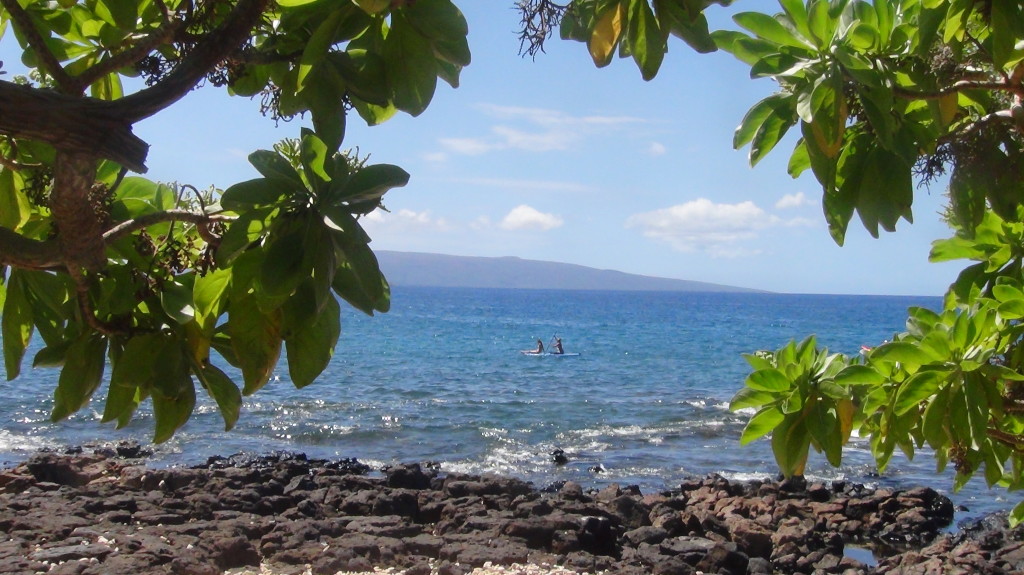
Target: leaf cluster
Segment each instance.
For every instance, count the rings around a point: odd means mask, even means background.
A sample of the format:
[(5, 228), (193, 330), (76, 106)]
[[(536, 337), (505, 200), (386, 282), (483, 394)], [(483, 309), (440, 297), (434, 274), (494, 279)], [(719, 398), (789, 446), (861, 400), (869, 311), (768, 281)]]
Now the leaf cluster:
[[(126, 426), (141, 403), (151, 400), (155, 419), (154, 441), (165, 441), (191, 417), (199, 388), (216, 401), (228, 430), (236, 424), (244, 397), (269, 383), (283, 353), (292, 383), (301, 388), (319, 376), (332, 358), (341, 333), (341, 300), (368, 315), (390, 309), (390, 289), (358, 219), (381, 207), (385, 192), (407, 184), (410, 175), (396, 165), (375, 165), (341, 148), (350, 109), (374, 125), (401, 111), (418, 116), (431, 103), (438, 77), (456, 87), (462, 68), (470, 63), (466, 20), (450, 0), (388, 1), (360, 0), (245, 0), (200, 4), (146, 0), (91, 0), (87, 2), (9, 2), (0, 0), (0, 30), (23, 47), (23, 62), (42, 85), (21, 85), (11, 94), (50, 111), (39, 117), (66, 123), (68, 107), (111, 111), (125, 125), (170, 105), (202, 77), (238, 96), (273, 94), (277, 115), (310, 115), (312, 129), (303, 128), (299, 138), (248, 156), (259, 177), (200, 195), (192, 186), (164, 185), (134, 175), (98, 144), (110, 136), (88, 124), (64, 139), (21, 128), (21, 110), (8, 107), (0, 125), (0, 219), (0, 328), (7, 379), (19, 377), (32, 338), (39, 337), (44, 345), (32, 358), (32, 366), (60, 368), (51, 419), (62, 420), (87, 405), (109, 375), (102, 420)], [(98, 243), (103, 265), (83, 269), (68, 254), (85, 227)], [(73, 219), (59, 220), (58, 203), (85, 200)], [(124, 79), (142, 74), (148, 87), (126, 95)], [(245, 30), (244, 43), (224, 45), (240, 29)], [(242, 380), (236, 384), (227, 365), (237, 368)]]

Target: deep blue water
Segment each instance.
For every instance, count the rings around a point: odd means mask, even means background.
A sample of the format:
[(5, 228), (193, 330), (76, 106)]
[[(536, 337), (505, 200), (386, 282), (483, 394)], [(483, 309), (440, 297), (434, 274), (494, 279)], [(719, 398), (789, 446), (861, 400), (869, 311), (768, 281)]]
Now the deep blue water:
[[(645, 492), (669, 488), (686, 476), (718, 473), (740, 478), (771, 476), (776, 472), (767, 440), (740, 447), (738, 440), (747, 416), (728, 412), (727, 404), (749, 371), (741, 353), (781, 347), (789, 340), (817, 334), (820, 346), (853, 355), (864, 345), (875, 345), (902, 330), (908, 306), (940, 307), (940, 298), (817, 295), (665, 293), (395, 288), (391, 312), (371, 318), (349, 309), (344, 312), (342, 339), (332, 363), (319, 381), (303, 390), (293, 389), (282, 362), (277, 380), (246, 401), (240, 423), (227, 433), (212, 401), (202, 397), (193, 419), (169, 442), (154, 449), (160, 464), (198, 463), (209, 456), (284, 449), (324, 458), (354, 457), (378, 467), (392, 462), (437, 461), (444, 470), (512, 474), (542, 485), (566, 478), (594, 487), (609, 483), (638, 484)], [(99, 423), (102, 404), (96, 402), (66, 422), (47, 422), (56, 370), (30, 370), (19, 379), (4, 384), (6, 400), (0, 408), (0, 462), (19, 461), (35, 448), (127, 439), (146, 443), (153, 425), (148, 410), (142, 409), (132, 424), (120, 431)], [(925, 451), (911, 461), (897, 454), (884, 476), (876, 476), (865, 440), (853, 441), (840, 469), (833, 469), (814, 453), (808, 468), (812, 477), (904, 486), (926, 484), (947, 492), (952, 484), (951, 473), (936, 476), (933, 461)], [(986, 488), (979, 478), (952, 498), (975, 514), (1012, 507), (1020, 496)], [(518, 352), (557, 335), (577, 357), (528, 357)], [(562, 448), (571, 459), (566, 466), (552, 465), (549, 453)], [(600, 464), (605, 473), (590, 471)]]

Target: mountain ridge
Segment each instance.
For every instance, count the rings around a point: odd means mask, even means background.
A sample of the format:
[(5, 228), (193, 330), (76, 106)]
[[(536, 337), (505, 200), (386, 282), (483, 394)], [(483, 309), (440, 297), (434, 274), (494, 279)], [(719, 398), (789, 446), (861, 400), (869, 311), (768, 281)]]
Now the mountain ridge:
[(448, 255), (432, 253), (380, 250), (375, 252), (382, 270), (391, 285), (397, 286), (589, 290), (766, 293), (762, 290), (705, 282), (632, 274), (614, 270), (595, 268), (574, 264), (525, 259), (514, 256), (489, 257)]

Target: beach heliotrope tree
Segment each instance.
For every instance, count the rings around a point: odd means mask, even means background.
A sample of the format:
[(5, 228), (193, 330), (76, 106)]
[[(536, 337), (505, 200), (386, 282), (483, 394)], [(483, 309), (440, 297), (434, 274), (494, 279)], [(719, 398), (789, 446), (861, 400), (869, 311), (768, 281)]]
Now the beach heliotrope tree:
[[(868, 438), (879, 468), (884, 469), (897, 447), (909, 456), (925, 446), (932, 450), (940, 470), (953, 465), (956, 489), (978, 473), (991, 486), (1024, 489), (1024, 200), (1024, 14), (1021, 3), (978, 0), (780, 0), (777, 13), (739, 12), (733, 16), (737, 29), (709, 33), (714, 45), (750, 65), (750, 77), (773, 79), (778, 91), (753, 105), (735, 131), (734, 146), (748, 148), (752, 166), (784, 141), (794, 142), (787, 170), (795, 177), (810, 169), (822, 188), (822, 207), (832, 239), (841, 245), (855, 213), (870, 234), (895, 230), (900, 218), (911, 222), (915, 184), (948, 181), (948, 221), (955, 235), (933, 243), (932, 261), (970, 260), (950, 289), (941, 311), (911, 308), (905, 332), (861, 355), (849, 357), (817, 348), (814, 338), (747, 356), (753, 370), (731, 408), (754, 410), (741, 441), (750, 441), (770, 434), (776, 461), (786, 476), (802, 475), (812, 447), (839, 466), (844, 445), (855, 431)], [(702, 48), (705, 19), (706, 0), (578, 0), (561, 6), (561, 37), (586, 42), (596, 65), (605, 66), (615, 52), (634, 58), (644, 78), (653, 78), (661, 64), (670, 32)], [(539, 0), (521, 2), (526, 20), (536, 24), (552, 3)], [(1014, 524), (1024, 518), (1023, 502), (1010, 515)], [(544, 35), (525, 35), (535, 48)]]
[[(339, 297), (366, 314), (389, 309), (389, 288), (358, 219), (380, 207), (384, 192), (407, 183), (409, 175), (396, 165), (371, 165), (341, 149), (350, 110), (374, 125), (401, 111), (417, 116), (429, 105), (439, 78), (457, 87), (461, 69), (470, 62), (465, 18), (449, 0), (59, 0), (0, 0), (0, 28), (4, 42), (18, 42), (29, 75), (0, 81), (0, 287), (4, 363), (8, 379), (19, 376), (30, 340), (37, 334), (43, 343), (31, 359), (33, 366), (60, 366), (52, 417), (59, 420), (81, 409), (97, 391), (110, 369), (102, 420), (126, 424), (142, 401), (152, 400), (156, 442), (166, 440), (192, 415), (198, 388), (215, 399), (228, 429), (238, 420), (242, 397), (266, 385), (284, 350), (293, 384), (307, 385), (323, 370), (333, 353), (340, 333)], [(148, 144), (132, 133), (133, 125), (168, 108), (201, 84), (261, 100), (264, 113), (276, 119), (304, 115), (313, 126), (270, 150), (255, 151), (248, 158), (261, 177), (218, 190), (161, 184), (133, 174), (145, 173)], [(240, 369), (240, 385), (218, 366), (226, 362)]]

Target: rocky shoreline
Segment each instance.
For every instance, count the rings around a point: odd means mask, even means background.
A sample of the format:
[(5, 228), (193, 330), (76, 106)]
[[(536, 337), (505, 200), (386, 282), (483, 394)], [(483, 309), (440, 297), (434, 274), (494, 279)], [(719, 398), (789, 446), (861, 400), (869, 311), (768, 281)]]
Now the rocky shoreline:
[(219, 575), (226, 571), (270, 565), (279, 573), (324, 575), (394, 566), (409, 575), (463, 575), (483, 565), (542, 564), (580, 572), (632, 575), (751, 574), (1024, 573), (1024, 529), (1009, 530), (1004, 517), (991, 516), (952, 535), (945, 532), (955, 511), (949, 499), (927, 487), (898, 491), (843, 482), (828, 484), (773, 481), (732, 482), (716, 475), (688, 480), (672, 491), (645, 494), (625, 485), (590, 491), (572, 482), (540, 488), (514, 478), (443, 473), (421, 464), (399, 465), (376, 474), (355, 460), (310, 460), (300, 454), (214, 458), (202, 467), (151, 469), (138, 446), (120, 445), (61, 453), (44, 451), (0, 475), (0, 573), (75, 575), (119, 573), (195, 575)]

